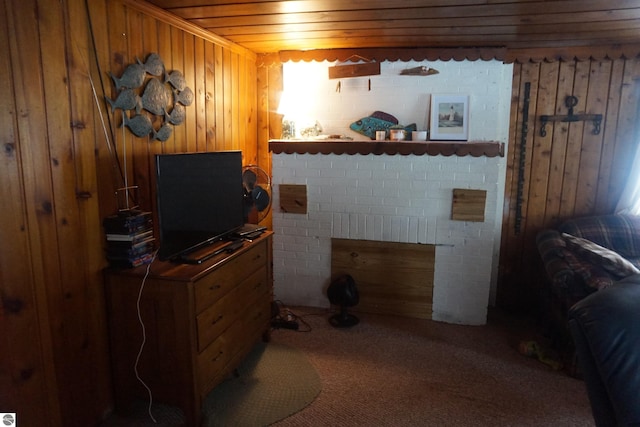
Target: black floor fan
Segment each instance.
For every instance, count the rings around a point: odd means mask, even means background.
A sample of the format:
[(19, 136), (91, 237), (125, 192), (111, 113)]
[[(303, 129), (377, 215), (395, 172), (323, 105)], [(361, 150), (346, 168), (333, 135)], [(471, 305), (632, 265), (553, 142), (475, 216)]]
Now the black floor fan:
[(353, 279), (350, 275), (346, 274), (338, 277), (332, 281), (327, 290), (327, 296), (331, 304), (340, 307), (340, 312), (330, 317), (329, 321), (332, 326), (339, 328), (351, 327), (359, 323), (359, 318), (347, 312), (347, 308), (357, 305), (359, 301), (359, 296), (357, 288)]

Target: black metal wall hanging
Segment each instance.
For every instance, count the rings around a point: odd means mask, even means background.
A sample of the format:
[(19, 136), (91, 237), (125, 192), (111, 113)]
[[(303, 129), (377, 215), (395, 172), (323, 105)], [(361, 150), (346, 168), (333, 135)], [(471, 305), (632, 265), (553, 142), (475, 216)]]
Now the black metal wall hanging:
[(182, 124), (186, 118), (185, 108), (193, 102), (194, 95), (192, 90), (186, 86), (186, 81), (182, 73), (177, 70), (167, 72), (162, 60), (157, 53), (150, 53), (144, 63), (138, 59), (136, 63), (128, 65), (120, 77), (110, 74), (118, 94), (115, 100), (105, 97), (113, 113), (117, 109), (122, 110), (122, 120), (121, 127), (126, 126), (135, 136), (143, 137), (151, 134), (151, 140), (166, 141), (172, 133), (173, 127)]
[(518, 171), (517, 192), (516, 202), (514, 231), (517, 236), (521, 232), (522, 213), (522, 209), (524, 201), (525, 168), (526, 162), (526, 143), (528, 132), (529, 109), (530, 99), (530, 92), (531, 82), (525, 82), (524, 87), (524, 91), (522, 117), (522, 125), (520, 139), (520, 147)]
[(565, 103), (568, 109), (568, 115), (541, 115), (540, 118), (541, 121), (540, 136), (545, 137), (547, 133), (545, 127), (547, 123), (557, 121), (569, 123), (580, 121), (593, 121), (593, 125), (594, 127), (592, 133), (595, 135), (599, 134), (601, 129), (602, 115), (600, 114), (574, 114), (573, 109), (578, 103), (578, 98), (574, 96), (566, 96)]

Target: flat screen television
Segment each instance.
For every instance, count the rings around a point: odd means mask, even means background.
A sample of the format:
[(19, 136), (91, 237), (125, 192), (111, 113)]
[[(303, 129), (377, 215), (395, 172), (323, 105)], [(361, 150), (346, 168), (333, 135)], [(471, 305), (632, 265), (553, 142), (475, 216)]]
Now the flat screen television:
[(242, 153), (238, 151), (220, 151), (218, 152), (205, 152), (156, 155), (156, 189), (160, 244), (157, 257), (162, 260), (179, 260), (195, 250), (225, 238), (244, 225), (244, 196), (242, 180)]

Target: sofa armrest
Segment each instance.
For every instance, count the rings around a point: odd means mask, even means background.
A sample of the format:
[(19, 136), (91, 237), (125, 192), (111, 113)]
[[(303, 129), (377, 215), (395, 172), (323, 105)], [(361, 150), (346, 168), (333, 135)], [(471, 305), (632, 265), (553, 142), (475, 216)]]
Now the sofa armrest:
[(571, 308), (568, 315), (570, 331), (574, 339), (579, 363), (584, 377), (595, 420), (598, 426), (633, 425), (640, 425), (640, 275), (632, 275), (618, 282), (608, 288), (592, 294), (580, 301)]
[(553, 284), (563, 286), (573, 276), (574, 272), (563, 256), (563, 252), (566, 251), (566, 242), (557, 230), (550, 229), (546, 229), (539, 232), (536, 237), (536, 244), (548, 276)]

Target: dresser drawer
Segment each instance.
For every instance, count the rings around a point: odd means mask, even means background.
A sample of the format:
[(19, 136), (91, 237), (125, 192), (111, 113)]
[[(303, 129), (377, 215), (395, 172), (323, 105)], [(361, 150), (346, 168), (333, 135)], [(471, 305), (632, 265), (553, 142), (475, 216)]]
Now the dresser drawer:
[(233, 369), (252, 348), (260, 337), (268, 330), (271, 313), (271, 295), (267, 293), (260, 296), (253, 305), (245, 309), (237, 319), (203, 351), (197, 356), (197, 373), (199, 380), (199, 391), (204, 396), (218, 383), (222, 380), (225, 375)]
[(263, 241), (254, 246), (247, 251), (230, 260), (222, 267), (198, 281), (194, 285), (196, 314), (201, 312), (218, 300), (230, 290), (256, 270), (267, 263), (267, 242)]
[[(229, 372), (226, 369), (227, 364), (231, 361), (236, 351), (237, 345), (228, 337), (234, 336), (241, 331), (241, 325), (237, 326), (233, 325), (221, 335), (202, 352), (197, 357), (197, 376), (199, 384), (198, 388), (200, 393), (204, 395), (220, 380), (222, 376)], [(231, 333), (235, 329), (239, 331), (235, 333)]]
[(232, 322), (237, 321), (238, 317), (242, 311), (260, 295), (269, 291), (268, 275), (266, 266), (262, 266), (212, 305), (197, 316), (197, 324), (198, 350), (201, 351), (221, 334)]

